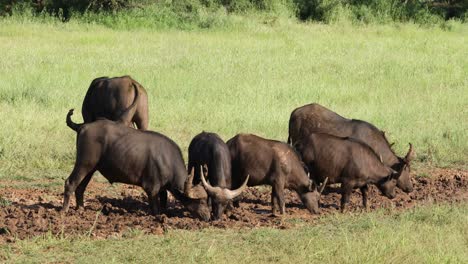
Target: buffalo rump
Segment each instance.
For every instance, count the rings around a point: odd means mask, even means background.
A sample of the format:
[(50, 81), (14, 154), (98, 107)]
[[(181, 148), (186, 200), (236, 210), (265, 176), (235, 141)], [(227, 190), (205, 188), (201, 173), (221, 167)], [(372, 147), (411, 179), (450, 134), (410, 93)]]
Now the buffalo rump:
[[(100, 118), (105, 118), (109, 120), (117, 121), (121, 118), (125, 118), (121, 121), (128, 125), (135, 123), (138, 129), (147, 130), (149, 121), (148, 108), (148, 99), (146, 91), (140, 84), (129, 76), (124, 76), (112, 78), (104, 77), (97, 78), (92, 81), (85, 96), (82, 107), (83, 122), (88, 123), (93, 122)], [(137, 92), (139, 94), (135, 111), (131, 114), (123, 117), (122, 115), (137, 97)]]

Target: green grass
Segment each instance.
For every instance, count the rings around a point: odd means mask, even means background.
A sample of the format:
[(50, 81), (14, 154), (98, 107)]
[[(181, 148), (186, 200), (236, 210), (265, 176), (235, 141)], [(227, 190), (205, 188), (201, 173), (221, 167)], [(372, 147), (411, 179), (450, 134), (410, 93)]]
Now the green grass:
[(74, 163), (75, 135), (65, 124), (65, 116), (69, 108), (76, 108), (75, 121), (81, 121), (80, 109), (83, 98), (91, 80), (96, 77), (130, 74), (148, 90), (150, 105), (150, 128), (168, 135), (177, 142), (185, 154), (190, 140), (202, 130), (217, 132), (226, 140), (240, 132), (254, 133), (267, 138), (286, 140), (289, 115), (294, 108), (312, 102), (318, 102), (347, 117), (368, 120), (387, 132), (400, 156), (407, 150), (408, 142), (412, 142), (416, 149), (419, 161), (438, 166), (465, 166), (468, 159), (468, 114), (466, 110), (468, 99), (468, 25), (456, 23), (449, 31), (438, 28), (421, 28), (415, 25), (371, 26), (352, 27), (309, 24), (301, 25), (288, 21), (273, 25), (256, 24), (239, 30), (183, 31), (166, 31), (148, 30), (118, 31), (95, 25), (75, 23), (42, 23), (4, 19), (0, 22), (0, 121), (0, 177), (5, 179), (62, 181), (70, 172)]
[(165, 236), (148, 236), (131, 229), (125, 239), (90, 240), (86, 238), (73, 239), (56, 237), (49, 235), (4, 246), (0, 251), (0, 260), (12, 263), (23, 262), (61, 262), (93, 263), (98, 259), (105, 263), (123, 262), (146, 263), (308, 263), (316, 262), (325, 263), (466, 263), (468, 259), (468, 205), (434, 205), (410, 210), (403, 213), (390, 213), (384, 210), (371, 213), (351, 215), (338, 214), (321, 218), (315, 226), (308, 225), (290, 230), (263, 229), (245, 230), (232, 230), (210, 229), (199, 231), (169, 231)]
[[(73, 167), (75, 152), (75, 133), (65, 126), (65, 116), (69, 108), (77, 108), (74, 121), (81, 122), (80, 107), (90, 82), (94, 77), (130, 74), (148, 90), (150, 105), (150, 128), (168, 135), (178, 143), (185, 155), (190, 140), (202, 130), (217, 132), (226, 140), (241, 132), (255, 133), (263, 137), (286, 140), (289, 115), (294, 108), (312, 102), (318, 102), (347, 117), (367, 120), (386, 131), (400, 156), (407, 151), (407, 142), (412, 142), (416, 149), (418, 166), (446, 166), (467, 168), (468, 154), (468, 25), (449, 21), (446, 28), (428, 27), (424, 28), (409, 24), (351, 26), (346, 23), (334, 25), (301, 24), (285, 19), (269, 21), (230, 17), (229, 22), (238, 20), (240, 26), (203, 30), (184, 31), (147, 29), (119, 30), (74, 21), (64, 24), (46, 18), (42, 23), (27, 17), (0, 19), (0, 188), (11, 182), (18, 187), (60, 188)], [(368, 263), (466, 263), (468, 243), (468, 205), (464, 203), (456, 205), (432, 205), (400, 213), (381, 210), (367, 214), (337, 214), (321, 218), (316, 225), (307, 225), (289, 230), (264, 229), (236, 230), (170, 231), (163, 236), (148, 236), (137, 230), (129, 230), (123, 238), (98, 241), (84, 237), (66, 238), (49, 235), (0, 246), (0, 262), (95, 262), (96, 258), (104, 262), (155, 262), (174, 263), (200, 262), (223, 263), (227, 262)], [(429, 177), (423, 171), (420, 177)]]

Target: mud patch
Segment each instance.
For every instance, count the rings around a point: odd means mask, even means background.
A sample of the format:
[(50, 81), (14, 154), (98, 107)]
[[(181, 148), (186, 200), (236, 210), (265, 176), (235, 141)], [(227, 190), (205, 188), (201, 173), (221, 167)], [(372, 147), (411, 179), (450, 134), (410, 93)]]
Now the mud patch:
[[(66, 214), (60, 214), (63, 193), (57, 190), (41, 189), (25, 189), (5, 188), (0, 190), (0, 197), (5, 201), (0, 204), (0, 243), (11, 242), (48, 233), (64, 237), (87, 236), (97, 239), (126, 236), (136, 233), (161, 234), (171, 229), (182, 229), (195, 230), (209, 227), (222, 228), (244, 228), (271, 227), (284, 229), (307, 223), (313, 223), (318, 217), (337, 212), (340, 204), (340, 194), (332, 193), (321, 196), (321, 215), (311, 215), (304, 207), (295, 193), (286, 190), (285, 196), (287, 203), (286, 215), (276, 216), (271, 215), (270, 196), (271, 189), (267, 187), (249, 188), (243, 196), (240, 207), (234, 208), (220, 220), (208, 222), (195, 219), (175, 200), (169, 195), (168, 213), (156, 216), (150, 215), (146, 196), (140, 188), (121, 184), (112, 186), (107, 183), (91, 182), (85, 194), (85, 209), (77, 211), (72, 209)], [(414, 191), (408, 195), (397, 189), (397, 196), (393, 201), (381, 196), (373, 185), (369, 190), (369, 200), (370, 210), (378, 208), (386, 208), (401, 210), (422, 204), (445, 202), (468, 202), (468, 171), (437, 169), (431, 171), (429, 177), (421, 177), (413, 179)], [(349, 207), (351, 211), (362, 210), (361, 193), (357, 190), (352, 195)]]

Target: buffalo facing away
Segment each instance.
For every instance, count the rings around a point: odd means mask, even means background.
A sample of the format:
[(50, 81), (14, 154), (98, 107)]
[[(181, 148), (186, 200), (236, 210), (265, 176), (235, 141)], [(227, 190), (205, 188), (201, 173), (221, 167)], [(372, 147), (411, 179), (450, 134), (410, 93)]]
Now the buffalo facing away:
[(312, 103), (295, 109), (291, 114), (289, 122), (289, 132), (288, 143), (293, 146), (300, 141), (308, 138), (311, 133), (324, 133), (334, 135), (340, 137), (348, 137), (360, 140), (370, 146), (378, 155), (382, 157), (383, 163), (396, 171), (402, 171), (401, 175), (398, 179), (397, 186), (405, 192), (409, 193), (414, 189), (410, 177), (410, 162), (414, 155), (410, 143), (410, 150), (404, 158), (399, 157), (395, 154), (386, 138), (384, 133), (373, 125), (367, 122), (359, 120), (345, 118), (330, 110), (318, 104)]
[(267, 184), (272, 186), (272, 193), (271, 198), (273, 215), (276, 213), (276, 205), (279, 205), (280, 214), (284, 214), (285, 210), (284, 188), (292, 189), (297, 192), (302, 202), (311, 213), (319, 213), (319, 202), (320, 194), (323, 190), (324, 184), (318, 192), (318, 187), (307, 175), (302, 164), (294, 150), (288, 145), (279, 141), (269, 140), (250, 134), (238, 134), (227, 142), (231, 154), (232, 164), (232, 186), (239, 186), (250, 174), (250, 179), (248, 179), (248, 186), (254, 186)]
[[(236, 191), (232, 191), (227, 188), (231, 186), (231, 158), (228, 146), (226, 144), (217, 134), (213, 133), (202, 132), (193, 138), (189, 146), (188, 155), (189, 159), (188, 168), (189, 171), (194, 168), (198, 168), (207, 165), (209, 183), (206, 182), (202, 170), (196, 170), (194, 182), (197, 183), (201, 181), (212, 199), (213, 215), (213, 219), (218, 219), (222, 216), (229, 201), (240, 194), (246, 187), (247, 181)], [(223, 190), (228, 193), (224, 195), (217, 194)]]
[[(195, 216), (205, 220), (210, 220), (210, 212), (207, 202), (208, 194), (201, 183), (193, 187), (193, 168), (191, 175), (188, 177), (180, 149), (175, 142), (163, 135), (155, 132), (136, 130), (127, 126), (122, 122), (117, 122), (105, 119), (101, 119), (91, 123), (77, 124), (71, 120), (72, 110), (67, 114), (67, 125), (78, 133), (76, 144), (77, 150), (75, 166), (72, 172), (65, 182), (63, 209), (66, 213), (69, 207), (70, 196), (75, 193), (77, 208), (83, 207), (83, 194), (93, 174), (97, 169), (110, 183), (117, 182), (141, 186), (148, 195), (150, 207), (153, 214), (157, 214), (167, 209), (167, 191), (171, 192)], [(136, 98), (130, 107), (123, 115), (131, 113), (137, 102), (138, 93)], [(219, 195), (223, 196), (231, 190), (222, 189)], [(240, 194), (239, 190), (231, 191)], [(217, 197), (218, 200), (224, 197)]]
[(129, 126), (135, 123), (137, 128), (143, 130), (147, 130), (149, 121), (148, 108), (148, 99), (146, 91), (140, 84), (129, 76), (124, 76), (112, 78), (104, 77), (97, 78), (92, 81), (85, 96), (82, 107), (82, 113), (84, 122), (89, 123), (93, 122), (100, 118), (105, 118), (109, 120), (118, 121), (129, 107), (137, 96), (136, 93), (139, 93), (135, 110), (132, 114), (127, 116), (125, 120), (120, 120)]
[(403, 169), (397, 172), (381, 162), (380, 157), (366, 144), (359, 140), (351, 138), (342, 138), (327, 134), (313, 133), (303, 140), (296, 143), (297, 150), (301, 155), (313, 178), (318, 182), (325, 181), (327, 178), (329, 183), (341, 183), (341, 210), (344, 211), (348, 202), (353, 189), (360, 188), (362, 195), (364, 208), (367, 208), (367, 198), (368, 184), (375, 184), (384, 195), (392, 199), (395, 197), (395, 187)]

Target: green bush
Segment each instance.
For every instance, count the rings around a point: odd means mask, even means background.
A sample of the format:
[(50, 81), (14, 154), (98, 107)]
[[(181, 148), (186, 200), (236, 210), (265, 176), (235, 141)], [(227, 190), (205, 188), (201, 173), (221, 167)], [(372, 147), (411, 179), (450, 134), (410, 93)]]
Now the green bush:
[(174, 0), (171, 2), (160, 3), (147, 6), (143, 8), (133, 8), (120, 12), (116, 12), (110, 13), (110, 11), (98, 12), (85, 12), (84, 14), (74, 13), (75, 18), (91, 23), (101, 24), (111, 28), (123, 29), (142, 28), (174, 28), (188, 30), (199, 28), (226, 27), (228, 23), (226, 10), (218, 6), (208, 6), (196, 1)]
[(463, 19), (468, 9), (468, 1), (458, 0), (437, 0), (433, 1), (429, 0), (426, 1), (416, 0), (318, 0), (293, 0), (297, 7), (297, 15), (300, 20), (310, 20), (326, 22), (332, 22), (343, 19), (347, 19), (352, 22), (356, 21), (364, 23), (387, 23), (392, 21), (405, 22), (412, 21), (421, 24), (439, 23), (443, 19), (449, 19), (455, 17)]
[(228, 12), (241, 13), (256, 11), (278, 11), (278, 8), (285, 6), (292, 7), (292, 1), (288, 0), (210, 0), (207, 1), (213, 2), (226, 8)]
[[(381, 24), (393, 22), (412, 22), (420, 24), (441, 24), (443, 20), (457, 18), (463, 21), (468, 20), (468, 1), (464, 0), (163, 0), (59, 0), (0, 0), (0, 15), (9, 15), (25, 13), (48, 14), (67, 22), (73, 15), (88, 22), (105, 21), (105, 24), (111, 24), (122, 19), (138, 20), (141, 24), (143, 19), (148, 20), (143, 24), (155, 24), (180, 28), (207, 27), (226, 24), (226, 14), (247, 14), (258, 13), (275, 16), (294, 15), (299, 19), (304, 21), (309, 20), (330, 23), (345, 21), (352, 23), (377, 23)], [(104, 18), (101, 15), (119, 17)], [(89, 18), (93, 19), (91, 21), (85, 20)], [(139, 16), (130, 18), (133, 15)]]
[(7, 14), (12, 15), (15, 8), (18, 9), (28, 7), (33, 10), (38, 14), (45, 11), (52, 15), (58, 16), (66, 20), (68, 20), (73, 12), (86, 13), (84, 12), (118, 11), (132, 6), (132, 1), (128, 0), (0, 0), (0, 14)]

